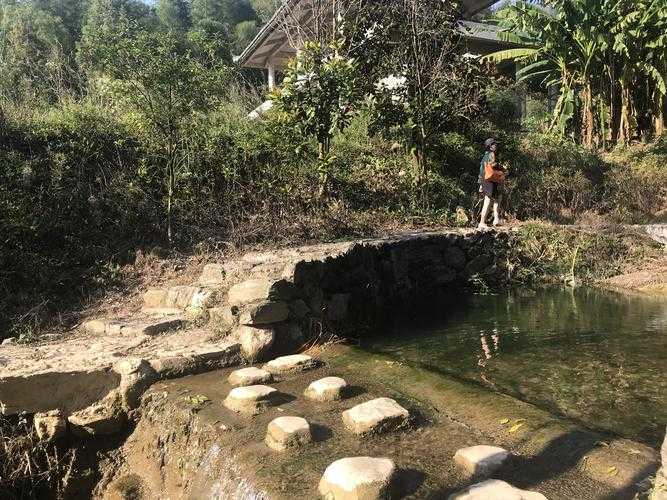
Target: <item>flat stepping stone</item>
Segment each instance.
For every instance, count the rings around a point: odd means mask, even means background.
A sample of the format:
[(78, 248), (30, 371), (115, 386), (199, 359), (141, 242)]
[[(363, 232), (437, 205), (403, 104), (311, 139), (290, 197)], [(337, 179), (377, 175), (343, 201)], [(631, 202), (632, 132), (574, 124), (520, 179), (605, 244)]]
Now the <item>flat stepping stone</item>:
[(406, 422), (409, 417), (409, 412), (392, 399), (388, 398), (379, 398), (356, 406), (342, 413), (343, 422), (348, 431), (358, 435), (382, 432), (395, 429)]
[(249, 367), (247, 368), (237, 370), (231, 373), (228, 379), (230, 385), (237, 387), (244, 387), (273, 382), (273, 376), (267, 371), (254, 367)]
[(306, 355), (291, 355), (289, 356), (279, 357), (267, 363), (263, 366), (263, 369), (275, 375), (297, 373), (309, 370), (314, 368), (319, 364), (316, 360), (310, 356)]
[(340, 459), (328, 466), (319, 484), (319, 493), (328, 500), (377, 500), (386, 498), (390, 495), (391, 484), (396, 473), (395, 464), (391, 460), (384, 458), (358, 457)]
[(265, 442), (269, 447), (277, 451), (284, 451), (290, 448), (297, 448), (306, 445), (312, 441), (311, 429), (309, 423), (304, 419), (300, 417), (279, 417), (269, 423)]
[(327, 377), (322, 379), (312, 382), (304, 392), (305, 397), (312, 400), (321, 402), (330, 401), (334, 401), (342, 399), (348, 383), (343, 379), (338, 377)]
[(276, 389), (263, 385), (253, 385), (255, 386), (239, 387), (231, 390), (229, 394), (223, 403), (227, 408), (235, 412), (256, 415), (265, 411), (268, 407), (277, 405), (279, 393)]
[(506, 461), (510, 455), (508, 451), (499, 447), (484, 445), (479, 445), (466, 448), (460, 449), (455, 453), (454, 458), (455, 462), (459, 465), (469, 474), (475, 476), (488, 476), (501, 467)]
[(450, 496), (448, 500), (548, 500), (545, 496), (539, 493), (518, 489), (507, 483), (499, 480), (488, 480), (483, 482), (475, 484), (464, 490)]

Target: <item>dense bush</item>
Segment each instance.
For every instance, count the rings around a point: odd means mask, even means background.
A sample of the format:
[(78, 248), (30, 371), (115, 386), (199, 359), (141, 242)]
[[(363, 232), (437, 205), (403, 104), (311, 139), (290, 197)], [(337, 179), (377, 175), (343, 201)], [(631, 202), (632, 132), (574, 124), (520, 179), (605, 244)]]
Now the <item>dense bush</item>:
[[(416, 170), (411, 156), (400, 144), (367, 135), (367, 118), (356, 117), (344, 133), (334, 136), (331, 159), (324, 164), (318, 160), (316, 144), (271, 119), (249, 123), (241, 106), (225, 103), (206, 112), (195, 113), (181, 143), (183, 161), (177, 170), (173, 214), (174, 246), (188, 251), (204, 242), (209, 247), (276, 242), (287, 244), (371, 235), (408, 224), (462, 224), (461, 208), (471, 217), (478, 199), (477, 182), (483, 139), (496, 134), (504, 140), (502, 159), (511, 168), (505, 204), (509, 213), (522, 219), (539, 218), (561, 222), (575, 221), (590, 211), (609, 214), (621, 222), (642, 222), (665, 206), (665, 143), (615, 152), (602, 158), (559, 138), (538, 133), (506, 133), (481, 125), (465, 132), (443, 134), (436, 144), (428, 186), (431, 205), (427, 210), (415, 204)], [(67, 103), (44, 110), (6, 107), (0, 126), (0, 279), (4, 299), (0, 304), (0, 324), (5, 336), (26, 333), (53, 317), (52, 312), (69, 310), (83, 298), (95, 295), (117, 279), (117, 265), (134, 257), (136, 249), (167, 244), (165, 240), (164, 185), (161, 179), (161, 152), (141, 118), (134, 110), (92, 99)], [(329, 185), (323, 198), (318, 194), (324, 168)]]

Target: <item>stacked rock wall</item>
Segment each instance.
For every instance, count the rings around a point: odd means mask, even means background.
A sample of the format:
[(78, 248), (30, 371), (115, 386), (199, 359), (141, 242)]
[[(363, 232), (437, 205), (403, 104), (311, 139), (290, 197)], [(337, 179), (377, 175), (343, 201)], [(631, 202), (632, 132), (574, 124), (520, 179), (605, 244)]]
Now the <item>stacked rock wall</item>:
[[(245, 261), (253, 261), (252, 266), (245, 270), (245, 279), (231, 286), (223, 303), (213, 314), (234, 329), (242, 344), (247, 345), (246, 354), (251, 357), (265, 352), (270, 339), (275, 351), (289, 351), (297, 344), (316, 338), (322, 332), (356, 336), (381, 326), (385, 320), (403, 312), (410, 312), (432, 301), (438, 294), (467, 286), (474, 280), (494, 285), (506, 279), (505, 261), (510, 245), (509, 233), (502, 232), (449, 232), (423, 234), (304, 248), (290, 252), (245, 256)], [(267, 330), (274, 330), (272, 338), (267, 337)]]

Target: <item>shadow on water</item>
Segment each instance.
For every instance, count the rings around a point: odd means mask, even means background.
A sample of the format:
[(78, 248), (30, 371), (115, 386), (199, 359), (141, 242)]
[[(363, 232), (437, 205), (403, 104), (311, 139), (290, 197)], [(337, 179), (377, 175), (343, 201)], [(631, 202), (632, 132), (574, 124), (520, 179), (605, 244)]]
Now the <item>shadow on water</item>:
[[(587, 454), (600, 446), (595, 434), (581, 431), (573, 431), (551, 440), (540, 453), (530, 456), (514, 456), (500, 469), (493, 474), (490, 478), (501, 480), (521, 489), (534, 491), (540, 484), (556, 479), (576, 469)], [(620, 489), (616, 489), (612, 494), (601, 496), (601, 500), (622, 500), (635, 498), (637, 483), (643, 480), (655, 472), (655, 467), (647, 466)], [(484, 480), (477, 478), (470, 479), (455, 486), (444, 488), (429, 495), (427, 500), (441, 500), (446, 499), (451, 495)]]

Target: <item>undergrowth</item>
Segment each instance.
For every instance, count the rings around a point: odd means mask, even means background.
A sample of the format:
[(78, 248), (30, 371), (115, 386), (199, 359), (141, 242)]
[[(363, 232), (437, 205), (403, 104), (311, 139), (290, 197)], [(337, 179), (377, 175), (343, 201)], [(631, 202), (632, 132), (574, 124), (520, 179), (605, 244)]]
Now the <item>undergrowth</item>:
[(63, 449), (53, 444), (38, 438), (33, 427), (24, 414), (17, 417), (0, 417), (0, 497), (7, 500), (51, 498), (62, 499), (66, 497), (67, 488), (73, 473), (77, 452), (73, 449)]

